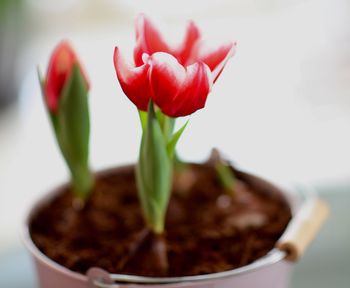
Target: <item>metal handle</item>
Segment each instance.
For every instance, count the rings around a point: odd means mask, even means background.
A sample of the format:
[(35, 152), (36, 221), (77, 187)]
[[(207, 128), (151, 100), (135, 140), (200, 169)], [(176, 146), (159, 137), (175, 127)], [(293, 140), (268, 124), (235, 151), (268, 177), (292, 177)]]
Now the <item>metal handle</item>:
[(97, 288), (95, 287), (104, 288), (120, 288), (120, 285), (114, 283), (114, 282), (110, 276), (110, 274), (101, 268), (93, 267), (88, 270), (86, 274), (88, 278), (88, 283), (90, 288)]
[(92, 287), (105, 288), (120, 288), (120, 285), (118, 284), (108, 284), (104, 283), (100, 280), (97, 279), (94, 281), (94, 285), (96, 285)]
[(191, 282), (206, 281), (226, 278), (229, 277), (254, 271), (261, 268), (278, 262), (282, 260), (286, 257), (286, 252), (274, 248), (270, 253), (254, 262), (245, 266), (232, 270), (221, 272), (204, 275), (177, 277), (147, 277), (131, 275), (117, 274), (110, 274), (104, 270), (99, 268), (90, 268), (87, 273), (87, 276), (89, 280), (90, 288), (121, 288), (121, 283), (130, 284), (171, 284), (187, 282)]

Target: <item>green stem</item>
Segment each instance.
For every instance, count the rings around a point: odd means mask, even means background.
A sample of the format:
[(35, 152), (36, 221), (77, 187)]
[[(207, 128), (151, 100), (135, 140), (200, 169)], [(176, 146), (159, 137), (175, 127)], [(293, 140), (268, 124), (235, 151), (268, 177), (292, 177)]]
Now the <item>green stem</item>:
[(173, 134), (176, 119), (168, 116), (164, 114), (159, 110), (156, 113), (157, 118), (159, 122), (163, 135), (166, 142), (167, 143), (170, 141), (171, 137)]

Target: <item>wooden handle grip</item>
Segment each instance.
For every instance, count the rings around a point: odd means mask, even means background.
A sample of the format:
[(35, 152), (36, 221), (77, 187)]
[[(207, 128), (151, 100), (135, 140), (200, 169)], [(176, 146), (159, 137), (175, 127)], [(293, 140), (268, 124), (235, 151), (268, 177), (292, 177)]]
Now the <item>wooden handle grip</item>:
[(276, 244), (277, 248), (286, 252), (287, 253), (286, 260), (294, 262), (298, 260), (304, 253), (305, 250), (314, 238), (322, 225), (327, 218), (329, 213), (329, 209), (327, 203), (319, 199), (312, 199), (305, 202), (297, 213), (293, 218), (287, 227), (286, 231), (280, 239)]

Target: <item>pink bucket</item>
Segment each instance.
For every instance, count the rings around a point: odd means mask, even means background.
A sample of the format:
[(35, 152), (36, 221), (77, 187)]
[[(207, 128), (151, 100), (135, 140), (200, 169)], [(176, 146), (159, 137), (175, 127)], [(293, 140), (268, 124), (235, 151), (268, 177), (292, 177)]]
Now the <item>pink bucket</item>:
[[(146, 287), (188, 288), (192, 287), (213, 288), (230, 288), (234, 287), (245, 288), (259, 287), (260, 288), (287, 288), (289, 285), (289, 280), (292, 272), (293, 264), (285, 260), (286, 253), (276, 248), (272, 250), (269, 254), (248, 265), (232, 270), (223, 272), (204, 275), (180, 277), (157, 278), (151, 277), (143, 277), (127, 275), (109, 274), (101, 269), (95, 268), (90, 269), (86, 275), (74, 272), (54, 262), (45, 255), (36, 247), (31, 238), (29, 232), (29, 224), (34, 213), (41, 207), (55, 196), (61, 189), (57, 189), (45, 196), (36, 203), (29, 212), (26, 218), (23, 235), (24, 243), (34, 260), (37, 272), (39, 284), (40, 288), (99, 288)], [(293, 194), (286, 193), (286, 198), (288, 199), (293, 211), (293, 216), (299, 205), (297, 199)], [(254, 180), (269, 186), (276, 191), (276, 187), (262, 179), (246, 173), (242, 173)], [(118, 169), (123, 169), (128, 168), (124, 166)], [(101, 173), (105, 173), (109, 170), (107, 170)]]

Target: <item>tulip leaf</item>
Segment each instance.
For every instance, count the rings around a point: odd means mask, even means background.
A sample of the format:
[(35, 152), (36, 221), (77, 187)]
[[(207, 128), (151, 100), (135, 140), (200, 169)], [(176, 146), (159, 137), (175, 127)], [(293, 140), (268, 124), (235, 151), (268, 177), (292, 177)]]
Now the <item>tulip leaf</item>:
[(167, 154), (166, 143), (162, 133), (162, 129), (154, 111), (153, 102), (150, 101), (147, 120), (147, 128), (144, 130), (140, 150), (139, 161), (136, 170), (138, 190), (147, 225), (156, 233), (162, 233), (164, 229), (165, 216), (171, 190), (172, 164)]
[(92, 187), (93, 182), (88, 163), (90, 126), (88, 103), (88, 88), (86, 82), (78, 65), (74, 65), (70, 76), (61, 93), (57, 115), (56, 133), (61, 150), (71, 172), (74, 191), (82, 198), (86, 198)]
[(178, 141), (188, 124), (189, 122), (189, 120), (187, 120), (185, 124), (175, 133), (173, 135), (167, 144), (167, 151), (169, 158), (173, 159), (174, 154), (175, 152), (175, 148)]

